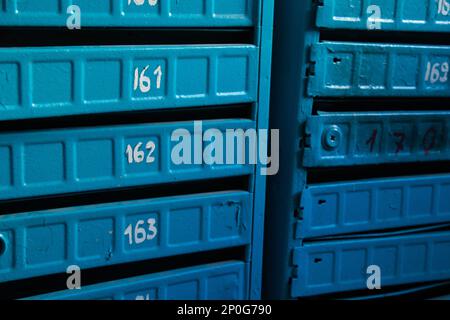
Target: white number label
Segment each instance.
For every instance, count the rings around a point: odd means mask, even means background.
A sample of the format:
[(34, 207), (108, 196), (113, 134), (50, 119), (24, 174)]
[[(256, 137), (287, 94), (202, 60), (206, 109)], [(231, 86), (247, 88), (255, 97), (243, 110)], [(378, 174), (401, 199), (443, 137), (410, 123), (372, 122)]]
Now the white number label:
[[(133, 3), (138, 6), (140, 6), (144, 5), (146, 1), (144, 0), (128, 0), (128, 4), (129, 6)], [(148, 0), (148, 4), (151, 6), (156, 6), (158, 4), (158, 0)]]
[[(143, 93), (147, 93), (151, 91), (151, 82), (152, 82), (150, 77), (146, 76), (146, 73), (150, 66), (148, 65), (140, 72), (139, 73), (139, 68), (135, 68), (134, 75), (134, 91), (137, 91), (138, 89)], [(154, 69), (153, 74), (156, 78), (156, 89), (160, 89), (161, 87), (162, 78), (163, 74), (161, 65), (160, 67), (159, 65), (158, 67)]]
[(153, 240), (156, 236), (158, 231), (156, 225), (156, 219), (150, 218), (146, 221), (142, 220), (137, 221), (133, 229), (133, 224), (129, 224), (125, 230), (124, 235), (128, 237), (128, 241), (130, 245), (134, 244), (132, 243), (139, 244), (146, 242), (144, 241), (149, 241)]
[(154, 142), (152, 141), (148, 141), (145, 146), (145, 150), (147, 151), (147, 156), (145, 156), (145, 152), (142, 148), (143, 144), (144, 143), (140, 142), (133, 147), (132, 145), (128, 145), (126, 151), (127, 158), (129, 164), (138, 163), (138, 164), (144, 162), (148, 164), (154, 163), (156, 159), (153, 155), (154, 151), (156, 150), (156, 146)]
[(450, 12), (450, 4), (449, 0), (439, 0), (438, 7), (438, 14), (445, 16), (449, 16)]
[(145, 294), (147, 295), (140, 295), (136, 296), (135, 300), (138, 301), (148, 301), (152, 300), (150, 298), (150, 294)]
[(425, 80), (427, 82), (431, 82), (429, 83), (434, 84), (437, 82), (445, 83), (448, 81), (449, 63), (445, 62), (441, 64), (439, 63), (432, 64), (431, 62), (428, 62), (426, 71)]

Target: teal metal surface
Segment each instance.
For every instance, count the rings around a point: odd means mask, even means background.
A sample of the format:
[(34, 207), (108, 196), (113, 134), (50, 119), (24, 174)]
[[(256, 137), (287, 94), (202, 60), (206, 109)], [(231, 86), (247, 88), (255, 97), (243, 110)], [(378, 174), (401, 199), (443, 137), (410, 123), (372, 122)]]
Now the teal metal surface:
[(359, 113), (326, 113), (310, 117), (306, 124), (306, 134), (309, 140), (304, 150), (303, 165), (309, 167), (342, 166), (392, 163), (438, 161), (450, 160), (450, 112), (373, 112), (367, 113), (361, 112)]
[(443, 280), (450, 278), (450, 232), (437, 232), (423, 234), (339, 241), (327, 241), (319, 243), (309, 243), (295, 249), (293, 259), (295, 264), (298, 268), (297, 276), (293, 278), (291, 296), (298, 297), (353, 290), (369, 290), (367, 282), (371, 273), (367, 271), (369, 266), (379, 266), (381, 287), (419, 282)]
[(197, 252), (250, 244), (251, 240), (252, 208), (251, 194), (246, 192), (231, 191), (124, 202), (84, 206), (0, 216), (0, 262), (0, 282), (66, 272), (67, 266), (76, 265), (83, 270), (90, 268)]
[(258, 49), (251, 45), (220, 45), (190, 46), (175, 45), (171, 46), (117, 46), (22, 48), (18, 50), (14, 48), (0, 48), (0, 120), (22, 119), (95, 113), (206, 106), (213, 105), (252, 102), (257, 101), (258, 73)]
[[(291, 1), (276, 1), (270, 119), (272, 128), (280, 129), (280, 170), (277, 176), (268, 177), (265, 249), (264, 297), (271, 299), (293, 299), (327, 294), (327, 298), (360, 294), (369, 296), (382, 295), (385, 291), (369, 290), (367, 267), (373, 264), (381, 267), (381, 288), (390, 291), (397, 285), (413, 287), (420, 283), (450, 280), (450, 237), (448, 231), (450, 220), (448, 168), (449, 154), (449, 114), (445, 98), (449, 97), (450, 45), (444, 32), (450, 31), (448, 1), (345, 0)], [(427, 36), (426, 31), (441, 32)]]
[(1, 0), (0, 5), (0, 26), (47, 26), (66, 27), (67, 20), (71, 18), (74, 11), (73, 5), (78, 7), (80, 15), (81, 27), (223, 27), (248, 27), (257, 23), (257, 0), (38, 0)]
[(301, 239), (306, 238), (374, 231), (384, 232), (391, 229), (443, 223), (450, 222), (450, 175), (435, 175), (398, 178), (390, 178), (316, 184), (306, 186), (301, 196), (300, 205), (302, 209), (302, 219), (296, 223), (296, 238)]
[[(168, 259), (183, 254), (189, 261), (190, 254), (234, 247), (241, 252), (240, 261), (166, 272), (85, 287), (80, 291), (55, 293), (55, 298), (75, 294), (74, 299), (114, 298), (119, 299), (151, 299), (155, 291), (157, 299), (259, 299), (261, 290), (262, 244), (264, 217), (265, 177), (259, 175), (261, 164), (214, 164), (200, 163), (181, 165), (174, 163), (171, 152), (180, 140), (172, 140), (175, 129), (186, 129), (188, 137), (198, 138), (193, 122), (170, 122), (172, 113), (178, 119), (216, 119), (203, 121), (203, 130), (216, 129), (224, 134), (227, 129), (267, 129), (273, 12), (273, 0), (122, 0), (82, 0), (0, 1), (0, 27), (65, 27), (72, 13), (64, 11), (68, 5), (79, 5), (81, 12), (81, 28), (100, 27), (126, 28), (153, 27), (152, 32), (159, 33), (164, 27), (182, 29), (184, 35), (201, 31), (209, 43), (214, 42), (213, 35), (238, 30), (242, 36), (239, 41), (221, 39), (225, 44), (186, 45), (177, 41), (177, 36), (168, 41), (169, 45), (131, 45), (115, 46), (76, 46), (69, 43), (66, 47), (30, 46), (20, 43), (21, 48), (5, 47), (0, 50), (0, 121), (4, 122), (0, 135), (0, 204), (7, 208), (10, 203), (24, 200), (28, 204), (44, 201), (51, 195), (51, 207), (57, 207), (61, 196), (70, 195), (75, 203), (57, 210), (3, 214), (0, 218), (0, 283), (31, 278), (37, 276), (59, 276), (69, 264), (79, 265), (83, 270), (114, 265), (161, 258)], [(179, 197), (165, 197), (128, 202), (104, 203), (80, 207), (77, 198), (91, 191), (101, 191), (103, 196), (110, 189), (132, 195), (134, 187), (166, 188), (170, 185)], [(208, 192), (207, 182), (218, 188), (219, 178), (240, 177), (242, 191), (231, 191), (190, 195), (179, 183), (205, 184), (200, 192)], [(77, 122), (90, 115), (103, 125), (84, 124), (65, 126), (75, 115)], [(120, 112), (154, 110), (159, 110), (154, 121), (149, 112), (141, 122), (137, 117), (144, 113), (129, 113), (122, 121)], [(208, 145), (205, 140), (198, 150), (188, 150), (194, 163)], [(201, 108), (213, 108), (220, 105), (227, 106), (203, 115)], [(247, 148), (234, 148), (236, 160)], [(174, 108), (185, 108), (189, 116), (181, 111), (170, 113)], [(27, 28), (26, 32), (38, 34), (39, 29)], [(189, 43), (200, 43), (202, 39), (191, 39)], [(200, 264), (194, 260), (181, 265)], [(143, 293), (135, 296), (136, 288)]]
[(353, 29), (366, 30), (403, 31), (428, 32), (450, 32), (450, 1), (446, 0), (322, 0), (317, 7), (317, 15), (316, 26), (331, 29)]
[(432, 97), (440, 96), (445, 97), (450, 96), (450, 82), (449, 78), (450, 66), (450, 46), (408, 45), (373, 43), (359, 43), (329, 42), (325, 41), (312, 45), (311, 62), (314, 70), (309, 79), (308, 92), (310, 96), (345, 97)]
[(247, 289), (246, 283), (247, 277), (245, 270), (245, 264), (237, 261), (228, 261), (224, 262), (153, 274), (143, 276), (83, 287), (79, 290), (67, 290), (28, 298), (28, 300), (237, 300), (245, 298)]
[[(227, 129), (240, 129), (245, 130), (256, 127), (252, 120), (211, 120), (203, 122), (201, 126), (196, 126), (194, 122), (177, 122), (157, 124), (124, 125), (67, 129), (0, 134), (0, 200), (114, 188), (119, 188), (179, 181), (199, 180), (210, 178), (253, 174), (255, 165), (241, 164), (236, 160), (231, 164), (217, 164), (212, 162), (205, 150), (211, 144), (195, 141), (194, 134), (200, 138), (209, 127), (221, 132), (225, 138)], [(249, 150), (249, 143), (239, 144), (237, 139), (233, 139), (233, 145), (222, 143), (222, 154), (226, 154), (226, 150), (234, 150), (236, 158)], [(187, 141), (191, 141), (184, 154), (181, 150), (180, 142), (185, 146)], [(183, 153), (184, 157), (176, 158)], [(189, 147), (192, 152), (188, 155)], [(199, 153), (194, 156), (195, 150)]]

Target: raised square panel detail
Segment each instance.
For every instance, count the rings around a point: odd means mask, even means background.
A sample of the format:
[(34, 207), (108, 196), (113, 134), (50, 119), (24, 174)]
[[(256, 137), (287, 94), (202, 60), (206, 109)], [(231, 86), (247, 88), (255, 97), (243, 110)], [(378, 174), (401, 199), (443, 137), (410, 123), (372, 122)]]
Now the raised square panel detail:
[(193, 15), (201, 15), (205, 14), (205, 3), (208, 1), (213, 1), (211, 0), (170, 0), (171, 4), (172, 12), (175, 15), (180, 16), (184, 15), (188, 16)]
[(20, 12), (32, 13), (39, 12), (50, 14), (53, 13), (57, 13), (61, 11), (61, 0), (14, 0), (17, 4), (17, 11)]
[(26, 263), (29, 265), (52, 263), (57, 264), (66, 259), (66, 228), (64, 224), (54, 224), (50, 225), (31, 227), (26, 230)]
[[(112, 0), (72, 0), (72, 3), (79, 6), (82, 13), (83, 14), (87, 13), (87, 14), (91, 13), (110, 14), (112, 11)], [(127, 2), (123, 0), (122, 0), (125, 5)]]
[(427, 10), (431, 2), (426, 1), (422, 0), (409, 0), (407, 1), (403, 1), (402, 3), (403, 7), (402, 12), (402, 17), (401, 17), (403, 21), (410, 21), (425, 22), (427, 19)]
[(1, 158), (0, 165), (0, 190), (7, 187), (11, 186), (12, 182), (12, 171), (11, 152), (11, 148), (7, 146), (0, 146), (0, 160)]
[(450, 203), (449, 199), (450, 195), (450, 184), (443, 184), (440, 189), (440, 195), (439, 212), (442, 214), (449, 214), (450, 212)]
[(77, 171), (79, 179), (87, 179), (91, 178), (95, 179), (108, 178), (112, 178), (114, 171), (114, 165), (113, 142), (110, 140), (89, 140), (85, 141), (79, 141), (77, 148), (77, 162), (78, 166)]
[(371, 193), (368, 191), (362, 191), (358, 192), (356, 191), (354, 192), (350, 192), (346, 194), (346, 205), (344, 215), (344, 223), (349, 225), (361, 223), (366, 223), (370, 221), (371, 207), (372, 207), (371, 200)]
[(211, 221), (213, 221), (212, 225), (210, 225), (210, 230), (211, 232), (210, 237), (214, 239), (221, 238), (229, 238), (234, 236), (238, 236), (242, 227), (244, 227), (242, 219), (239, 213), (243, 210), (240, 203), (232, 202), (228, 202), (224, 203), (218, 204), (211, 207)]
[(33, 64), (32, 79), (32, 100), (33, 104), (38, 105), (61, 104), (67, 104), (72, 102), (73, 98), (73, 66), (71, 62), (37, 62)]
[(188, 97), (190, 96), (195, 97), (202, 97), (207, 95), (208, 91), (209, 67), (207, 58), (187, 58), (178, 60), (177, 65), (177, 77), (178, 77), (176, 94), (179, 96)]
[(237, 56), (235, 57), (227, 57), (219, 58), (218, 63), (218, 91), (219, 95), (234, 95), (245, 94), (248, 89), (248, 72), (249, 66), (247, 57), (241, 57)]
[(169, 285), (167, 288), (167, 300), (195, 300), (199, 299), (199, 281), (195, 280)]
[(78, 234), (78, 253), (80, 257), (92, 257), (90, 258), (104, 257), (107, 261), (113, 253), (114, 249), (114, 221), (110, 218), (103, 219), (84, 220), (79, 223), (77, 232)]
[(310, 273), (309, 279), (309, 285), (313, 286), (328, 285), (332, 284), (335, 280), (334, 272), (335, 268), (335, 253), (331, 252), (327, 252), (323, 253), (312, 254), (309, 258), (309, 262), (308, 269)]
[(202, 208), (189, 208), (191, 209), (172, 210), (169, 214), (169, 244), (176, 245), (185, 245), (190, 244), (201, 241), (202, 227), (201, 229), (202, 221)]
[(118, 101), (121, 97), (121, 80), (122, 76), (121, 63), (120, 61), (86, 61), (85, 78), (85, 101)]
[(386, 220), (396, 220), (400, 218), (402, 210), (403, 199), (402, 198), (403, 194), (402, 189), (385, 189), (381, 190), (380, 189), (379, 198), (378, 212), (377, 216), (379, 219)]
[(48, 143), (46, 144), (33, 144), (25, 145), (24, 150), (24, 169), (25, 173), (24, 177), (27, 184), (52, 183), (62, 182), (65, 177), (65, 165), (64, 167), (65, 154), (63, 143)]
[(345, 0), (335, 0), (335, 2), (333, 8), (333, 16), (336, 17), (348, 17), (356, 19), (360, 17), (362, 13), (361, 1)]
[(393, 246), (391, 247), (383, 247), (375, 248), (373, 253), (374, 257), (373, 264), (379, 266), (381, 270), (382, 274), (382, 278), (392, 278), (396, 276), (397, 272), (397, 267), (398, 249)]
[(410, 197), (409, 195), (410, 203), (411, 216), (428, 216), (432, 214), (433, 206), (433, 186), (418, 186), (410, 188)]
[(386, 85), (386, 68), (380, 68), (375, 73), (372, 66), (376, 65), (383, 66), (388, 63), (388, 57), (385, 53), (378, 54), (372, 53), (362, 54), (361, 61), (361, 66), (359, 78), (359, 85), (361, 89), (368, 89), (373, 90), (380, 89), (384, 89)]
[(396, 66), (394, 69), (394, 75), (392, 79), (394, 88), (414, 90), (417, 86), (418, 80), (418, 71), (417, 67), (419, 63), (418, 57), (413, 55), (403, 55), (399, 54), (395, 60)]
[(206, 297), (210, 300), (232, 300), (239, 299), (239, 290), (240, 286), (238, 277), (235, 273), (226, 274), (212, 277), (208, 278), (208, 297)]
[(346, 264), (345, 268), (341, 268), (340, 273), (341, 271), (340, 277), (341, 281), (345, 282), (349, 282), (361, 280), (365, 279), (367, 276), (367, 251), (364, 249), (357, 249), (353, 250), (346, 250), (342, 252), (341, 261), (351, 261), (351, 263)]
[(352, 86), (353, 80), (353, 73), (354, 57), (353, 53), (338, 52), (336, 53), (327, 55), (327, 58), (331, 60), (331, 61), (327, 63), (330, 67), (327, 71), (325, 79), (325, 86), (333, 88), (342, 88), (340, 87), (349, 88)]
[(339, 205), (339, 198), (337, 192), (332, 194), (326, 194), (316, 195), (313, 200), (312, 212), (314, 212), (312, 219), (312, 226), (331, 226), (336, 225), (337, 221)]
[(18, 64), (14, 63), (0, 63), (0, 108), (8, 108), (8, 106), (15, 106), (20, 105), (20, 91), (19, 87), (20, 75), (19, 68)]
[(426, 271), (427, 253), (427, 246), (423, 244), (412, 244), (404, 247), (403, 249), (402, 274), (411, 275), (424, 273)]
[(450, 261), (449, 257), (450, 247), (450, 242), (439, 242), (441, 243), (436, 243), (436, 244), (433, 250), (433, 259), (432, 257), (433, 265), (433, 270), (437, 272), (447, 272), (450, 268)]
[(218, 15), (243, 15), (247, 14), (248, 2), (248, 0), (245, 1), (241, 0), (216, 0), (215, 3), (215, 14)]

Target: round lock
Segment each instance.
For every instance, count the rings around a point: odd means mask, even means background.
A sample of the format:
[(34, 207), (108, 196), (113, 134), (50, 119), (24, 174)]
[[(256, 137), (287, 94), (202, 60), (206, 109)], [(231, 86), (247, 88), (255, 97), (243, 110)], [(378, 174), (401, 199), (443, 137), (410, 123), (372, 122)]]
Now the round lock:
[(3, 236), (4, 235), (0, 234), (0, 256), (3, 255), (6, 250), (6, 241)]
[(322, 141), (323, 147), (328, 150), (333, 150), (338, 148), (341, 142), (342, 137), (342, 133), (341, 129), (337, 126), (333, 125), (329, 127), (323, 132)]

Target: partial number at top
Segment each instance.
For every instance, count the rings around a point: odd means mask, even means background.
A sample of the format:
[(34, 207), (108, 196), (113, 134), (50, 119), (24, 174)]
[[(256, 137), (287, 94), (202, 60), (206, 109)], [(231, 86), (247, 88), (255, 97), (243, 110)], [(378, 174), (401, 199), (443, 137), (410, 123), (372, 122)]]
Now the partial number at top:
[(398, 31), (433, 32), (450, 32), (450, 0), (320, 0), (318, 3), (316, 23), (318, 27), (334, 29), (348, 29)]
[(78, 24), (82, 27), (140, 27), (225, 27), (229, 26), (238, 27), (246, 27), (255, 25), (255, 17), (258, 10), (257, 3), (261, 0), (94, 0), (1, 0), (0, 5), (0, 26), (67, 26), (70, 30), (75, 25), (78, 30)]

